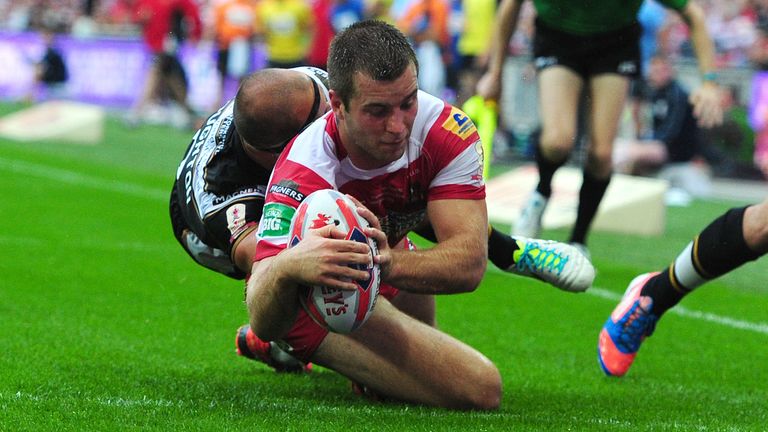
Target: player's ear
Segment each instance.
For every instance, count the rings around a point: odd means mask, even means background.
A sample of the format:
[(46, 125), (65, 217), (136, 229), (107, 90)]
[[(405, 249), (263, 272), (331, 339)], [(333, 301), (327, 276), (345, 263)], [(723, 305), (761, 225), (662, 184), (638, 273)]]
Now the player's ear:
[(330, 90), (329, 92), (330, 102), (331, 108), (336, 116), (343, 116), (343, 112), (345, 108), (344, 104), (341, 98), (335, 90)]

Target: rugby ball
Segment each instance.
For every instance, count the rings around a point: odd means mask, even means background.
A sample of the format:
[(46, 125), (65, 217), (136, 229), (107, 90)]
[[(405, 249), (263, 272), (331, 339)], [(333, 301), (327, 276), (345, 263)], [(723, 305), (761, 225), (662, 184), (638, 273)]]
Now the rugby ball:
[[(379, 293), (380, 279), (380, 269), (378, 263), (365, 266), (358, 266), (358, 269), (368, 271), (369, 277), (364, 281), (356, 281), (357, 290), (342, 290), (321, 286), (305, 287), (300, 291), (299, 299), (302, 306), (314, 321), (331, 331), (338, 333), (350, 333), (364, 324), (372, 313)], [(326, 189), (313, 192), (304, 199), (297, 209), (291, 222), (288, 247), (296, 246), (306, 235), (309, 230), (320, 228), (333, 223), (339, 230), (346, 233), (346, 239), (365, 243), (370, 247), (371, 259), (378, 253), (376, 242), (364, 233), (363, 228), (369, 226), (368, 222), (357, 213), (355, 203), (345, 195), (333, 189)]]

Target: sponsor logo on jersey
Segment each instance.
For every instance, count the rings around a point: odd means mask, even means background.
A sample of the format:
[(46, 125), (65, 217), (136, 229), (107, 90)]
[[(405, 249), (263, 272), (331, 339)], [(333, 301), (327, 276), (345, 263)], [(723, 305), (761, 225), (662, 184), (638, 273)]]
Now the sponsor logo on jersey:
[(269, 203), (264, 206), (259, 231), (259, 236), (263, 238), (268, 237), (280, 237), (289, 235), (290, 226), (296, 209), (288, 205), (277, 203)]
[(264, 193), (265, 186), (255, 188), (247, 187), (230, 194), (223, 196), (217, 196), (213, 197), (212, 201), (212, 205), (218, 205), (223, 204), (231, 200), (244, 196), (248, 196), (255, 195), (258, 197), (263, 197)]
[(282, 180), (276, 184), (272, 185), (269, 192), (275, 194), (283, 195), (296, 201), (296, 202), (300, 202), (304, 199), (305, 195), (298, 191), (298, 184), (290, 180)]
[(185, 190), (185, 201), (188, 205), (192, 199), (193, 185), (192, 186), (193, 167), (197, 157), (215, 125), (220, 118), (223, 111), (219, 110), (218, 112), (210, 116), (203, 128), (199, 129), (195, 134), (184, 158), (181, 162), (177, 169), (176, 177), (179, 181), (183, 173), (184, 179), (183, 179)]
[(227, 226), (233, 238), (245, 227), (246, 221), (245, 217), (246, 215), (246, 207), (243, 203), (239, 203), (231, 206), (227, 208), (226, 213), (227, 221), (228, 225)]
[(463, 112), (457, 108), (453, 107), (448, 117), (442, 125), (442, 128), (458, 136), (462, 139), (467, 139), (470, 135), (476, 131), (476, 127), (470, 118)]

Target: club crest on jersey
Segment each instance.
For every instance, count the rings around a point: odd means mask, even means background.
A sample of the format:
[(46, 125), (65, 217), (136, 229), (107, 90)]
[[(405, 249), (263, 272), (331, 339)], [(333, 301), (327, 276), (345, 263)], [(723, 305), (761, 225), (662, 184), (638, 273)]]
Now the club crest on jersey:
[(243, 203), (238, 203), (227, 208), (226, 213), (228, 223), (227, 227), (230, 232), (232, 236), (234, 236), (241, 231), (244, 227), (246, 223), (245, 219), (246, 213), (246, 207)]
[(466, 139), (476, 131), (476, 128), (474, 124), (467, 114), (455, 107), (452, 107), (451, 111), (448, 117), (442, 125), (442, 128), (458, 136), (462, 139)]

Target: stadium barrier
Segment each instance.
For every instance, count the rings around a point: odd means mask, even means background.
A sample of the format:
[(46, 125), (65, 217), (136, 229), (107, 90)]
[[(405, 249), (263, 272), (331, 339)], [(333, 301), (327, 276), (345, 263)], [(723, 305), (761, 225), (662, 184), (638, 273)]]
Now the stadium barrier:
[[(141, 40), (121, 38), (97, 38), (81, 39), (63, 35), (57, 37), (55, 45), (61, 52), (67, 64), (70, 78), (66, 86), (66, 99), (115, 108), (129, 108), (141, 92), (148, 67), (152, 59)], [(0, 62), (3, 66), (0, 72), (0, 101), (20, 101), (34, 92), (34, 65), (43, 56), (44, 46), (42, 38), (37, 33), (16, 33), (0, 32)], [(192, 106), (203, 111), (211, 110), (220, 84), (216, 66), (216, 49), (212, 42), (202, 41), (195, 45), (188, 43), (182, 45), (179, 52), (180, 58), (186, 69), (190, 86), (189, 99)], [(266, 61), (263, 49), (256, 47), (253, 53), (253, 70), (264, 67)], [(229, 97), (236, 91), (237, 82), (229, 83), (226, 92)]]

